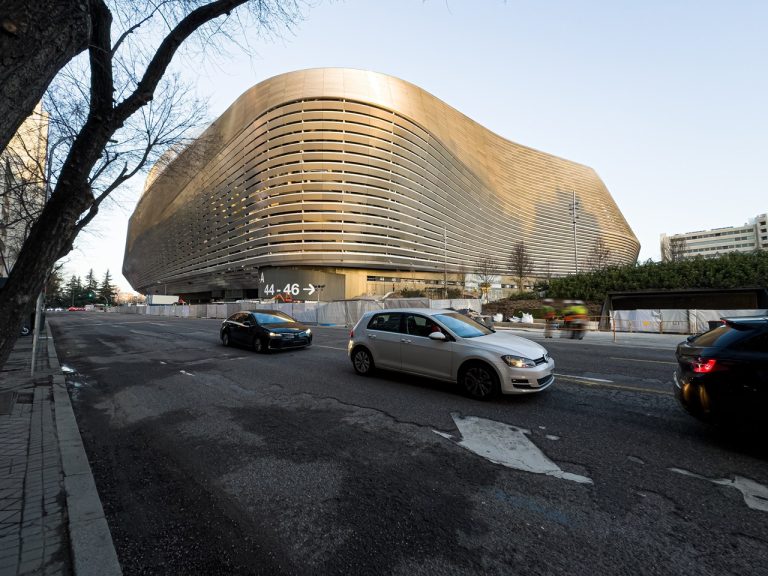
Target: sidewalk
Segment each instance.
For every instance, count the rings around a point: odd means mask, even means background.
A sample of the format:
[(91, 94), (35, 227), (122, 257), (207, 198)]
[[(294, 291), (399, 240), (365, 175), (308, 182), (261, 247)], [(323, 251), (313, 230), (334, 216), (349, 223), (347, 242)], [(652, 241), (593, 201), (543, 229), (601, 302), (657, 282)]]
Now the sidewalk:
[(0, 375), (0, 576), (27, 575), (63, 576), (120, 575), (121, 571), (74, 416), (47, 323), (38, 340), (34, 377), (30, 375), (33, 343), (32, 336), (20, 337)]

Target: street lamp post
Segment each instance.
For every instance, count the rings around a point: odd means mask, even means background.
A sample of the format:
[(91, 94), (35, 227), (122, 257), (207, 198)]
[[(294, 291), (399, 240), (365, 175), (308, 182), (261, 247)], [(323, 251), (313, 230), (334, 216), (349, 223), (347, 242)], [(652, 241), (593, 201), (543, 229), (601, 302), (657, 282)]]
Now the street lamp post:
[(575, 190), (572, 190), (572, 201), (569, 206), (569, 210), (571, 214), (572, 218), (574, 245), (574, 259), (575, 271), (578, 275), (578, 256), (577, 233), (577, 226), (578, 212), (580, 205), (580, 201), (577, 200)]
[(444, 236), (444, 244), (443, 248), (444, 256), (443, 281), (443, 300), (447, 299), (447, 229), (445, 224), (443, 228)]
[(322, 290), (325, 286), (325, 284), (319, 284), (315, 286), (317, 292), (316, 311), (316, 326), (319, 326), (319, 310), (320, 294)]

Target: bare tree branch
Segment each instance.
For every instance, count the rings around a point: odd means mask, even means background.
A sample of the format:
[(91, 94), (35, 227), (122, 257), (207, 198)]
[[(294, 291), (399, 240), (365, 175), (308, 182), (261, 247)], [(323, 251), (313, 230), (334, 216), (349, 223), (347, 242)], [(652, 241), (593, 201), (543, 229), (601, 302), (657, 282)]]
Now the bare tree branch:
[(513, 276), (518, 280), (518, 292), (524, 292), (524, 281), (526, 277), (530, 276), (533, 270), (533, 261), (529, 254), (524, 242), (519, 242), (514, 245), (509, 257), (509, 263)]
[[(57, 259), (70, 250), (77, 235), (98, 213), (99, 208), (122, 183), (142, 170), (168, 146), (179, 146), (192, 126), (198, 124), (198, 106), (185, 115), (151, 105), (156, 96), (165, 96), (162, 81), (181, 46), (195, 33), (206, 43), (218, 36), (230, 37), (224, 25), (232, 21), (228, 17), (232, 10), (248, 3), (259, 33), (270, 33), (277, 24), (289, 26), (298, 13), (302, 0), (220, 0), (147, 1), (143, 6), (148, 12), (119, 8), (121, 31), (114, 46), (110, 44), (114, 17), (105, 0), (87, 0), (80, 3), (87, 11), (89, 37), (87, 61), (74, 61), (70, 72), (59, 75), (46, 100), (51, 102), (53, 142), (45, 160), (47, 176), (42, 176), (42, 190), (51, 189), (50, 199), (37, 216), (25, 197), (17, 206), (33, 223), (23, 231), (27, 235), (6, 283), (0, 290), (0, 317), (5, 320), (0, 328), (0, 366), (4, 363), (14, 344), (21, 321)], [(153, 42), (143, 42), (143, 37), (159, 20), (169, 30), (153, 53), (149, 47)], [(49, 6), (60, 0), (39, 0), (36, 5)], [(91, 83), (81, 82), (81, 78), (89, 78)], [(146, 106), (142, 115), (135, 114)], [(58, 34), (68, 33), (64, 27)]]

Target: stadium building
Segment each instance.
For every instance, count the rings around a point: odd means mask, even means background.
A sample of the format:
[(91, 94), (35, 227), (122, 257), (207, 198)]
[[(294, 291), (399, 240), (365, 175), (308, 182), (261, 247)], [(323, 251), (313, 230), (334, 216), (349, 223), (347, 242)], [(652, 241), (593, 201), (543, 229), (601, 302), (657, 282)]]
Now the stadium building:
[(322, 300), (385, 294), (408, 287), (440, 295), (444, 288), (466, 290), (484, 263), (496, 274), (489, 282), (508, 293), (514, 285), (509, 257), (515, 244), (524, 242), (532, 263), (531, 279), (563, 275), (588, 268), (592, 248), (601, 244), (615, 264), (635, 262), (640, 244), (594, 169), (511, 142), (497, 135), (416, 86), (388, 75), (349, 69), (314, 69), (283, 74), (265, 81), (248, 90), (190, 146), (154, 166), (129, 225), (123, 272), (135, 289), (148, 294), (183, 294), (187, 301), (281, 296), (296, 299), (316, 299), (321, 285)]

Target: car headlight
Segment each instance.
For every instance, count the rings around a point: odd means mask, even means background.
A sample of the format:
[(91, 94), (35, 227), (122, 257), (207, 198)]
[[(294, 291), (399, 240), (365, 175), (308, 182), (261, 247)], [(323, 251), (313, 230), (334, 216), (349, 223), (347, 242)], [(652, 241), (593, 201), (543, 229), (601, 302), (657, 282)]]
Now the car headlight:
[(311, 329), (308, 328), (305, 333), (306, 333), (306, 336), (310, 336), (312, 333)]
[(280, 334), (274, 332), (270, 332), (269, 335), (270, 338), (279, 338), (280, 336)]
[(530, 368), (535, 367), (535, 363), (533, 360), (523, 357), (510, 355), (502, 356), (502, 360), (508, 365), (512, 367), (521, 368)]

